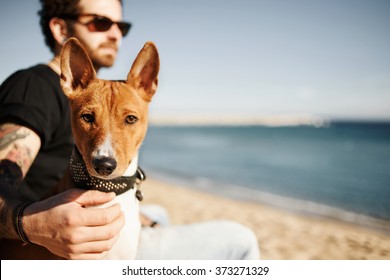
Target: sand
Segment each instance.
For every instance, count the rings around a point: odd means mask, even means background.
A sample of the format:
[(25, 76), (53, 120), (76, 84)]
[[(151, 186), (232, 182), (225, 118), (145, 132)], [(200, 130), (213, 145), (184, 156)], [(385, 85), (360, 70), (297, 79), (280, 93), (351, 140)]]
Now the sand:
[(219, 219), (227, 219), (237, 221), (251, 228), (255, 233), (259, 241), (262, 259), (275, 260), (350, 260), (359, 259), (382, 260), (380, 259), (390, 260), (390, 233), (377, 231), (356, 225), (325, 218), (302, 215), (260, 204), (237, 200), (199, 191), (194, 189), (156, 180), (149, 177), (143, 184), (142, 188), (145, 198), (142, 203), (154, 203), (165, 207), (169, 214), (171, 224), (181, 224)]

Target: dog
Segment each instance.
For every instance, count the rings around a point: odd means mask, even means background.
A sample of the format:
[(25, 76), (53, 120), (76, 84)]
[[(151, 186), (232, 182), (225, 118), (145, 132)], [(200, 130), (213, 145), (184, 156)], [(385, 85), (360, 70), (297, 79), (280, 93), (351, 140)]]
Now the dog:
[(139, 193), (135, 187), (136, 181), (143, 179), (143, 173), (138, 168), (138, 152), (146, 134), (148, 123), (148, 105), (156, 91), (158, 82), (159, 58), (157, 49), (153, 43), (147, 42), (137, 56), (128, 74), (126, 81), (109, 81), (97, 79), (92, 63), (82, 46), (75, 38), (71, 38), (64, 45), (61, 55), (61, 75), (60, 80), (62, 89), (70, 101), (72, 130), (76, 148), (72, 156), (70, 164), (70, 173), (73, 180), (73, 184), (92, 189), (96, 189), (104, 191), (115, 191), (118, 195), (109, 203), (101, 207), (106, 207), (113, 204), (119, 203), (125, 216), (125, 225), (121, 230), (119, 238), (104, 258), (109, 259), (134, 259), (137, 251), (137, 247), (141, 225), (139, 219), (138, 199), (140, 199)]
[[(107, 192), (114, 191), (117, 195), (112, 201), (98, 207), (106, 207), (119, 203), (125, 216), (125, 224), (111, 250), (105, 255), (105, 259), (135, 259), (141, 226), (139, 218), (139, 201), (142, 197), (137, 189), (137, 184), (144, 179), (143, 173), (138, 167), (138, 152), (147, 132), (148, 122), (148, 106), (157, 89), (159, 66), (159, 56), (156, 46), (151, 42), (147, 42), (137, 56), (129, 72), (125, 81), (112, 81), (98, 79), (88, 54), (76, 38), (69, 38), (64, 45), (61, 54), (61, 71), (60, 82), (64, 93), (69, 100), (71, 112), (71, 123), (75, 146), (68, 169), (52, 195), (66, 190), (73, 187), (78, 187), (86, 189), (94, 189)], [(29, 244), (23, 247), (14, 247), (6, 250), (14, 250), (14, 254), (26, 259), (31, 258), (50, 259), (58, 257), (42, 247), (33, 244)]]

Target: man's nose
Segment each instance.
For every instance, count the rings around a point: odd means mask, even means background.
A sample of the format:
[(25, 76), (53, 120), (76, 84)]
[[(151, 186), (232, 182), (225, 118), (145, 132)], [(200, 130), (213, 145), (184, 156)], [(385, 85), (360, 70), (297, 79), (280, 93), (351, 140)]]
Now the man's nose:
[(112, 24), (112, 25), (108, 31), (107, 32), (109, 33), (107, 33), (110, 39), (114, 40), (112, 41), (116, 41), (120, 42), (122, 38), (123, 37), (121, 32), (117, 24)]

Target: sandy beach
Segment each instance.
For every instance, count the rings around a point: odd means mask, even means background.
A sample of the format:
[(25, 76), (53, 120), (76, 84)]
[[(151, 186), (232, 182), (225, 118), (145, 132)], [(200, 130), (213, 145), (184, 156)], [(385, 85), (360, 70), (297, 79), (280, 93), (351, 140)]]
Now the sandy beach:
[(355, 225), (324, 218), (302, 215), (260, 204), (231, 199), (181, 186), (156, 180), (149, 177), (141, 186), (145, 197), (143, 203), (154, 203), (165, 207), (169, 214), (172, 224), (181, 224), (218, 219), (227, 219), (239, 222), (251, 228), (255, 233), (259, 241), (262, 259), (275, 260), (353, 260), (357, 259), (384, 260), (390, 260), (390, 233), (381, 232)]

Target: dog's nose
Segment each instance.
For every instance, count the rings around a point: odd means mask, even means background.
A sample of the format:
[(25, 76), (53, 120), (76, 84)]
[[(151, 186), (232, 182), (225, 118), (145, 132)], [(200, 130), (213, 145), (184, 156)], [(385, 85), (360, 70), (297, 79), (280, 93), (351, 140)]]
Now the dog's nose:
[(103, 176), (107, 176), (113, 173), (117, 165), (117, 164), (116, 160), (110, 157), (95, 157), (92, 162), (93, 166), (93, 167), (98, 174)]

